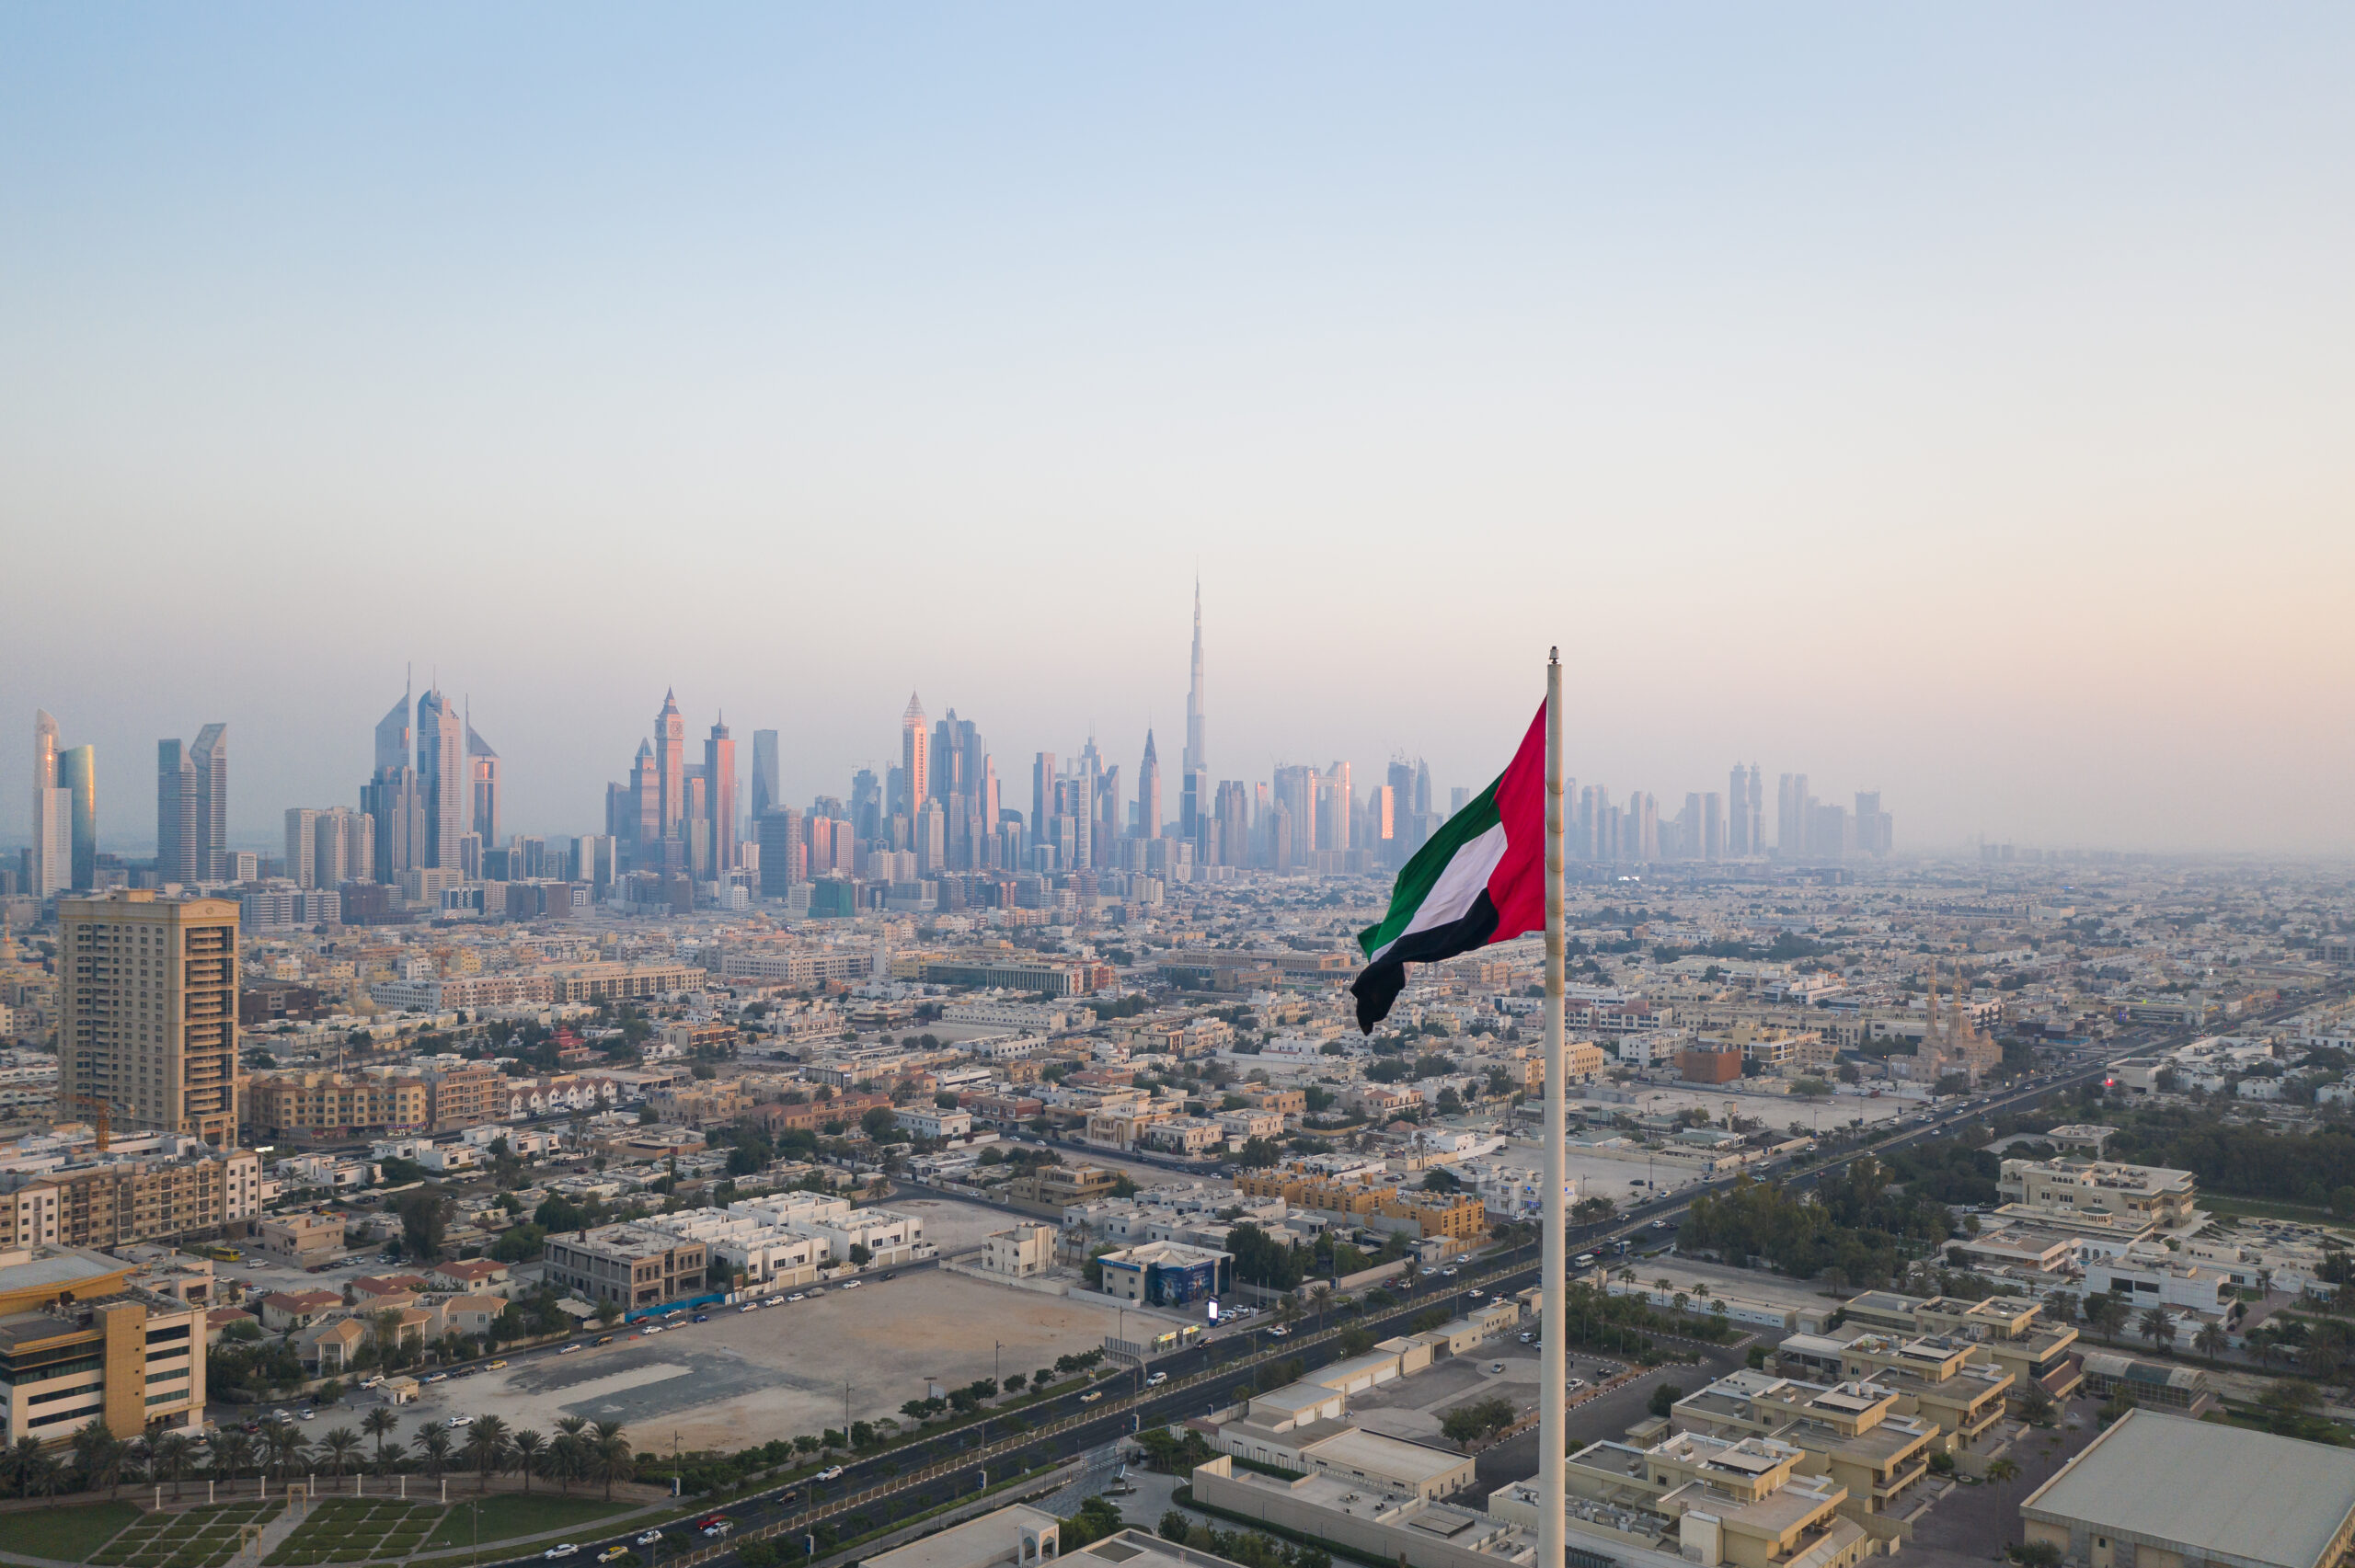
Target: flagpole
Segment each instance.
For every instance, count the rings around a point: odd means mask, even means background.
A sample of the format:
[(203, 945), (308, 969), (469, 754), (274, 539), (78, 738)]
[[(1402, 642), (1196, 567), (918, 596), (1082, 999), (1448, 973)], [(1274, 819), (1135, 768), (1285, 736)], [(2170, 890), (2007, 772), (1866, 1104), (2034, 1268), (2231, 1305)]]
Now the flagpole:
[(1539, 1549), (1535, 1568), (1564, 1568), (1566, 1541), (1567, 1217), (1564, 1195), (1567, 1127), (1565, 1037), (1564, 787), (1560, 668), (1557, 647), (1550, 650), (1546, 674), (1545, 898), (1545, 1174), (1541, 1281), (1541, 1368), (1539, 1402)]

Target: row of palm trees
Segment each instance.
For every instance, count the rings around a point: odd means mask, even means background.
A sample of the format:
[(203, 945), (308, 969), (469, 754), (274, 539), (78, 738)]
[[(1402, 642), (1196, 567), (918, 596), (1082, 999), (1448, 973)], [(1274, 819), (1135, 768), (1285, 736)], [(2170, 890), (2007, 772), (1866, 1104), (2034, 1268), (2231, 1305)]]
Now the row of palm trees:
[[(295, 1424), (281, 1422), (251, 1435), (239, 1428), (223, 1429), (202, 1445), (183, 1431), (167, 1431), (122, 1440), (96, 1419), (75, 1432), (68, 1447), (55, 1448), (29, 1435), (0, 1453), (0, 1483), (10, 1496), (46, 1497), (68, 1492), (106, 1490), (111, 1497), (128, 1483), (169, 1484), (177, 1498), (184, 1482), (199, 1479), (233, 1483), (247, 1477), (287, 1482), (307, 1475), (390, 1474), (413, 1469), (434, 1480), (453, 1471), (478, 1473), (483, 1490), (494, 1475), (520, 1474), (527, 1492), (534, 1477), (560, 1485), (568, 1493), (574, 1484), (602, 1485), (605, 1494), (635, 1474), (635, 1459), (623, 1424), (563, 1416), (550, 1436), (531, 1429), (512, 1430), (496, 1414), (478, 1418), (460, 1437), (441, 1425), (418, 1431), (407, 1445), (388, 1444), (399, 1420), (388, 1406), (365, 1415), (357, 1433), (350, 1427), (330, 1428), (314, 1444)], [(365, 1450), (369, 1437), (375, 1439), (373, 1459)]]

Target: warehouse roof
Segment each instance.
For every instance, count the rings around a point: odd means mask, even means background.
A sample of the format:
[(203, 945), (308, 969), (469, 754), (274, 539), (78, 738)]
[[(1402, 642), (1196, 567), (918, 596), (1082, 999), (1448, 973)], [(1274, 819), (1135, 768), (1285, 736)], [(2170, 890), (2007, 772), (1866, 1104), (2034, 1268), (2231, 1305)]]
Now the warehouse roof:
[(2108, 1533), (2246, 1568), (2314, 1568), (2325, 1559), (2355, 1507), (2355, 1450), (2135, 1409), (2113, 1425), (2022, 1505), (2023, 1516), (2059, 1525), (2080, 1521)]

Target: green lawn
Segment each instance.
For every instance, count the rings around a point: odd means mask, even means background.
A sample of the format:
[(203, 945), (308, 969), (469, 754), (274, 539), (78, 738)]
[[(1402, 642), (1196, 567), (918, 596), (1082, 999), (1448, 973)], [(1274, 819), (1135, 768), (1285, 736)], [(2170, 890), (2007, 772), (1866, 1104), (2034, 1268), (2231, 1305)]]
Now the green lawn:
[(2346, 1227), (2326, 1208), (2310, 1207), (2279, 1200), (2227, 1196), (2203, 1192), (2198, 1196), (2197, 1207), (2220, 1217), (2249, 1217), (2294, 1220), (2338, 1229)]
[(36, 1510), (12, 1516), (7, 1524), (6, 1537), (9, 1551), (74, 1562), (86, 1562), (104, 1543), (142, 1516), (143, 1510), (128, 1502), (113, 1502)]
[[(638, 1505), (623, 1502), (606, 1502), (600, 1497), (510, 1494), (493, 1494), (479, 1500), (480, 1539), (485, 1543), (513, 1537), (592, 1525), (596, 1521), (633, 1511)], [(476, 1500), (454, 1498), (449, 1512), (420, 1550), (470, 1547), (476, 1539), (474, 1517)]]

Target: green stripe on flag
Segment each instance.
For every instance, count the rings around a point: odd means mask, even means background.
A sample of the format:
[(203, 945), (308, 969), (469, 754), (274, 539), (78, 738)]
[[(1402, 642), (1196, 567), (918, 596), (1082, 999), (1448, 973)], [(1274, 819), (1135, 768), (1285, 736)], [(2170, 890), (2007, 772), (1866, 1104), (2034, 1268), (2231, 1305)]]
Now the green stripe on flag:
[(1388, 910), (1382, 921), (1361, 933), (1358, 939), (1368, 958), (1405, 932), (1449, 864), (1466, 844), (1501, 823), (1494, 795), (1500, 780), (1494, 781), (1463, 809), (1449, 818), (1400, 872)]

